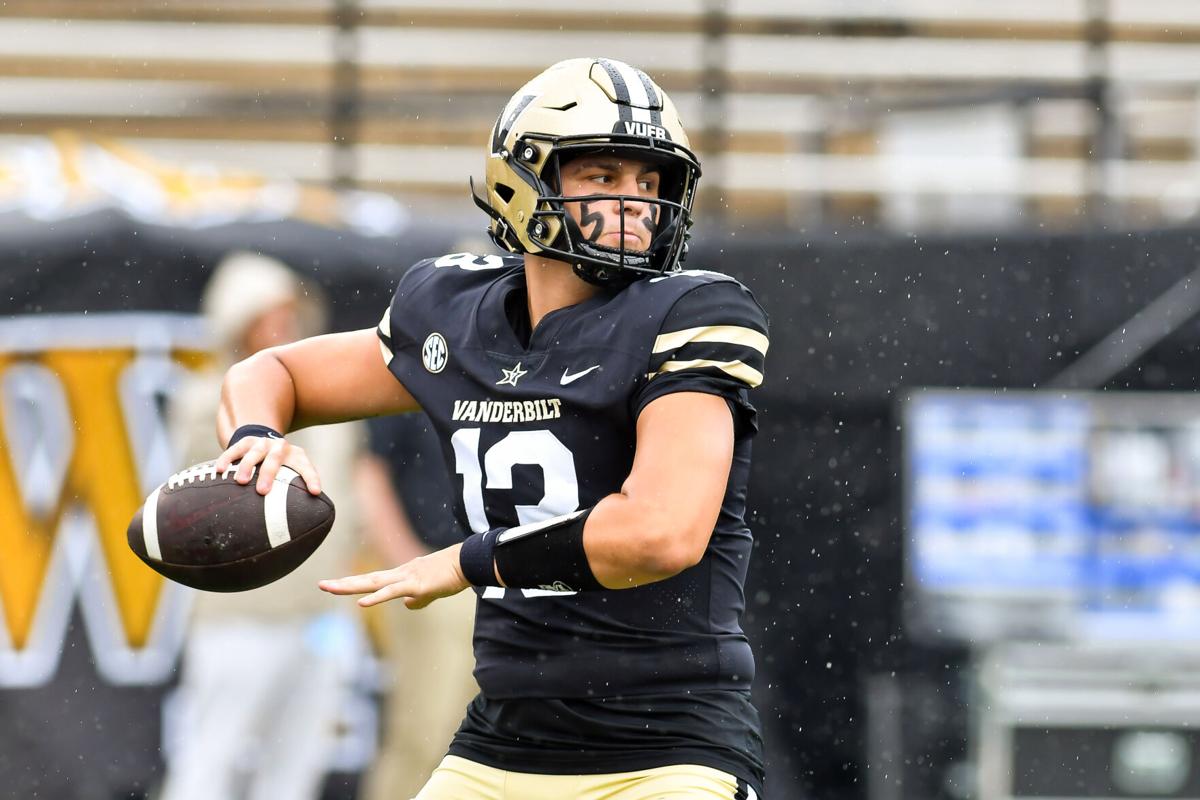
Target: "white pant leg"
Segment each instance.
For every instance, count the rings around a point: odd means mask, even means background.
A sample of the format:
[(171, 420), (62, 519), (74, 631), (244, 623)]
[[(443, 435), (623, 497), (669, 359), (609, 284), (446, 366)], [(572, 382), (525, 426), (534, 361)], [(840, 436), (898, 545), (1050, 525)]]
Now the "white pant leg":
[(270, 665), (262, 662), (263, 650), (269, 652), (271, 633), (258, 630), (258, 626), (233, 624), (200, 624), (191, 630), (186, 648), (180, 690), (181, 716), (177, 746), (170, 758), (162, 794), (162, 800), (234, 800), (242, 767), (253, 748), (258, 721), (271, 693), (274, 676)]
[(298, 663), (292, 664), (286, 672), (283, 687), (287, 691), (275, 708), (275, 713), (263, 732), (253, 778), (246, 796), (251, 800), (280, 800), (284, 798), (319, 798), (335, 743), (335, 735), (345, 692), (341, 662), (328, 653), (320, 654), (306, 647)]
[[(253, 787), (263, 785), (254, 775), (264, 769), (271, 773), (271, 779), (292, 785), (313, 787), (307, 794), (274, 792), (275, 799), (286, 796), (298, 800), (315, 797), (326, 769), (325, 749), (310, 743), (328, 738), (329, 714), (313, 719), (304, 708), (319, 710), (329, 704), (336, 710), (337, 690), (326, 690), (327, 680), (318, 678), (315, 685), (308, 676), (333, 671), (314, 665), (321, 660), (308, 648), (303, 624), (228, 620), (196, 625), (190, 634), (181, 687), (182, 718), (177, 750), (170, 759), (161, 800), (235, 800), (243, 795), (241, 788), (249, 781)], [(286, 724), (293, 729), (286, 736), (280, 732)]]

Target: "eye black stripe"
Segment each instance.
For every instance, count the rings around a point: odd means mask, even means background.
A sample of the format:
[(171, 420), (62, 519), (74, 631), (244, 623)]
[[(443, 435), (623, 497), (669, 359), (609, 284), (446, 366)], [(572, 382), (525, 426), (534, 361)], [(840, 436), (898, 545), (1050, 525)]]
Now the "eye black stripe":
[(632, 113), (630, 105), (630, 95), (623, 77), (615, 66), (608, 59), (599, 59), (598, 61), (608, 74), (612, 82), (617, 96), (620, 121), (632, 121)]

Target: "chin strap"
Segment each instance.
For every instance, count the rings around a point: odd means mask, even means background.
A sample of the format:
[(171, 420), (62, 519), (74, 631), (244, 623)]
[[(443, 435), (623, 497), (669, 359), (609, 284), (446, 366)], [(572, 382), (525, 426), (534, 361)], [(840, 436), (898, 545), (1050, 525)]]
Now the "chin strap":
[[(569, 214), (564, 213), (562, 239), (571, 250), (556, 250), (570, 261), (576, 274), (589, 283), (611, 288), (625, 286), (653, 271), (650, 254), (610, 247), (587, 241), (574, 218)], [(571, 258), (577, 254), (589, 260)]]
[(616, 267), (630, 267), (640, 269), (649, 269), (651, 260), (647, 254), (636, 251), (629, 251), (619, 248), (614, 248), (586, 241), (579, 243), (578, 248), (591, 257), (609, 261)]

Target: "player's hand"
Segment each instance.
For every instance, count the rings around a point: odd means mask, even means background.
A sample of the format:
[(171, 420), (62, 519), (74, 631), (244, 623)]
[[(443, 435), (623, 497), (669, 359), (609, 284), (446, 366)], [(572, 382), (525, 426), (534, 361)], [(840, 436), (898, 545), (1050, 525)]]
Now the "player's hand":
[(301, 476), (310, 494), (318, 496), (321, 492), (320, 480), (317, 471), (302, 448), (292, 444), (284, 438), (246, 436), (227, 448), (214, 462), (219, 474), (238, 461), (235, 479), (238, 483), (248, 484), (254, 474), (254, 467), (259, 466), (255, 490), (261, 495), (268, 495), (280, 467), (285, 464)]
[(411, 609), (421, 609), (438, 599), (456, 594), (469, 586), (461, 570), (459, 559), (460, 543), (415, 559), (396, 568), (332, 580), (319, 581), (319, 587), (326, 592), (341, 595), (366, 594), (357, 601), (359, 606), (368, 607), (397, 598), (404, 598), (404, 604)]

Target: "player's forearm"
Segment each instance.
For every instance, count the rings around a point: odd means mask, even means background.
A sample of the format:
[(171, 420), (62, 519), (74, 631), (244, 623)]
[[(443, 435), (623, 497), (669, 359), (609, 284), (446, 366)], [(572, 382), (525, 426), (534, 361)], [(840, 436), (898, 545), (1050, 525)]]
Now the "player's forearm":
[(605, 589), (625, 589), (667, 579), (698, 563), (706, 550), (716, 519), (693, 503), (667, 503), (657, 496), (635, 495), (625, 492), (608, 496), (592, 508), (510, 528), (499, 528), (474, 534), (465, 540), (460, 551), (462, 573), (470, 584), (484, 586), (499, 585), (512, 588), (581, 591)]
[(293, 380), (288, 370), (270, 350), (264, 350), (232, 366), (226, 373), (222, 386), (220, 407), (218, 412), (217, 433), (220, 445), (224, 447), (238, 426), (248, 424), (264, 425), (284, 433), (290, 429), (295, 410), (295, 396)]
[(698, 563), (704, 554), (716, 520), (693, 509), (676, 507), (618, 493), (604, 498), (589, 515), (584, 530), (583, 542), (588, 562), (595, 577), (605, 587), (615, 589), (629, 588), (666, 579)]

